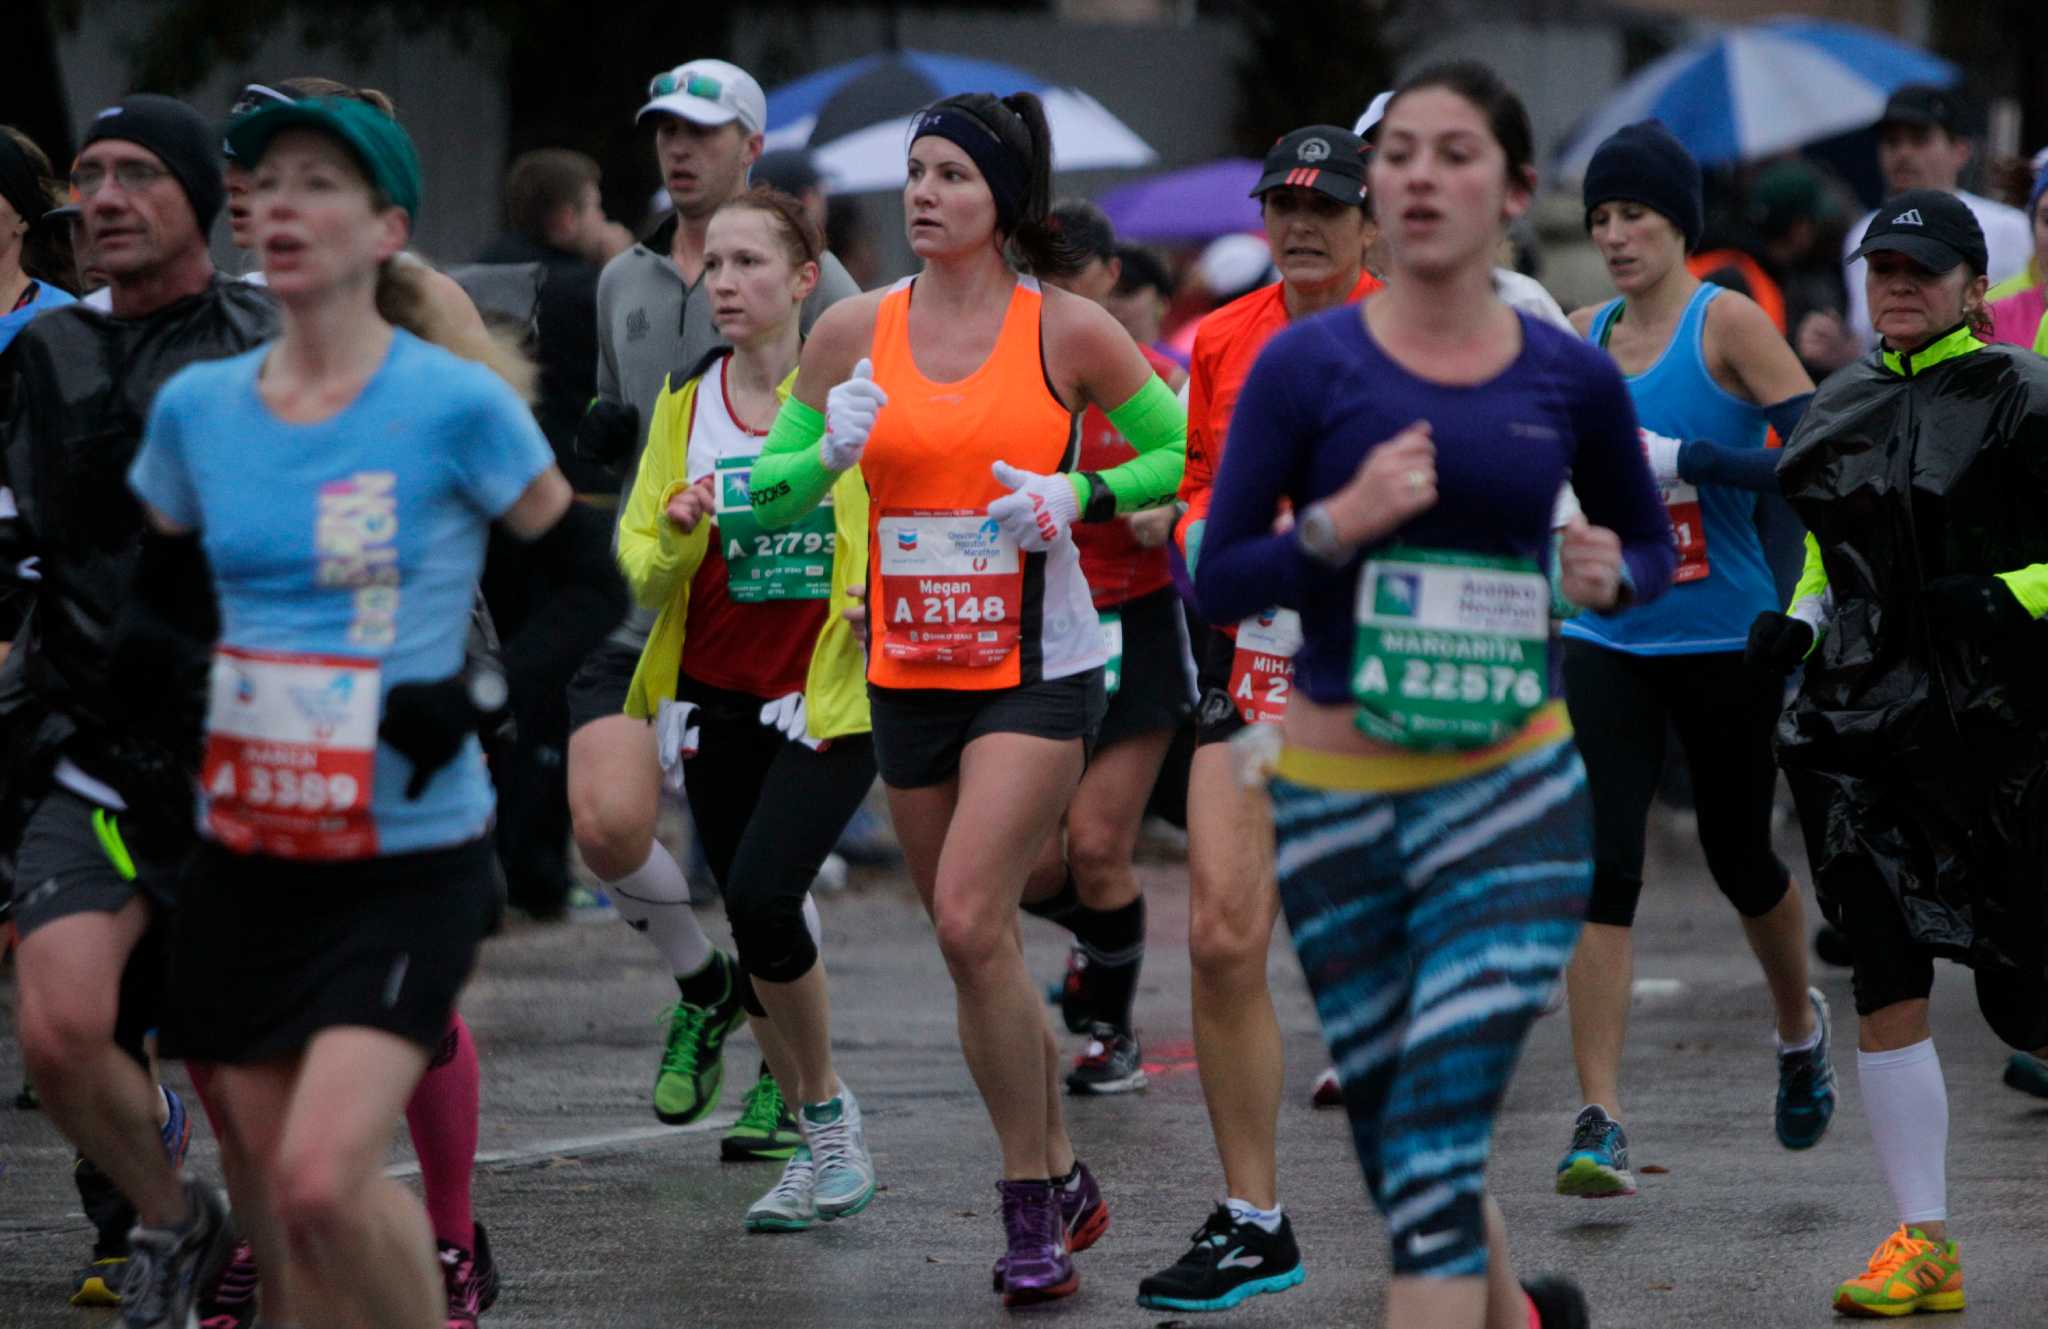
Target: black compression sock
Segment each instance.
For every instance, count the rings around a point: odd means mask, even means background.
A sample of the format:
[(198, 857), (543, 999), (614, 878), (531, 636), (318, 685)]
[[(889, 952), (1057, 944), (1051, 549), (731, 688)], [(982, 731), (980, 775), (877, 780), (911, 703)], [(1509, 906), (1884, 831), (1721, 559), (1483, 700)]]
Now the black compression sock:
[(1069, 874), (1058, 892), (1040, 901), (1023, 901), (1020, 906), (1023, 912), (1073, 930), (1075, 918), (1083, 909), (1073, 877)]
[(1131, 1010), (1144, 955), (1145, 903), (1142, 896), (1118, 910), (1099, 911), (1081, 907), (1070, 924), (1088, 964), (1086, 982), (1095, 995), (1095, 1007), (1101, 1017), (1128, 1033), (1131, 1029)]
[(714, 1007), (725, 1001), (731, 991), (733, 980), (733, 968), (730, 960), (720, 951), (714, 950), (712, 958), (694, 973), (686, 976), (676, 975), (676, 981), (682, 1000), (687, 1004), (702, 1007)]

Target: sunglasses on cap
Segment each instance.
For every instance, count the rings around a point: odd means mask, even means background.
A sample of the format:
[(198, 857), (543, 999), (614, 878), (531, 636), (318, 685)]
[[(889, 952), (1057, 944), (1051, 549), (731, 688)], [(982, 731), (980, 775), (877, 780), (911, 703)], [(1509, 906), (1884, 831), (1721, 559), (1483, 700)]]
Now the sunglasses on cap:
[(243, 116), (271, 106), (293, 104), (297, 99), (265, 85), (253, 83), (243, 88), (230, 108), (229, 119), (238, 119)]
[(718, 80), (698, 72), (686, 72), (686, 67), (679, 67), (653, 77), (649, 85), (649, 97), (662, 97), (680, 92), (707, 100), (718, 101), (724, 92), (723, 84)]

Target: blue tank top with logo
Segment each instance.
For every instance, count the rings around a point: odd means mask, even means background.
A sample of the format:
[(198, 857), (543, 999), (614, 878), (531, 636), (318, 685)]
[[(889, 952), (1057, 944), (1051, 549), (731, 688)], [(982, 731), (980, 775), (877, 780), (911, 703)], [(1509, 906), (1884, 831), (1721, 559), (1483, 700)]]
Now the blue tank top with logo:
[[(1756, 495), (1713, 483), (1691, 486), (1678, 481), (1663, 491), (1681, 558), (1671, 589), (1656, 601), (1611, 614), (1581, 613), (1563, 624), (1563, 634), (1635, 655), (1672, 655), (1743, 650), (1750, 625), (1758, 613), (1777, 607), (1775, 584), (1754, 523)], [(1712, 378), (1703, 352), (1706, 311), (1724, 289), (1707, 282), (1694, 293), (1666, 349), (1647, 371), (1625, 379), (1643, 428), (1681, 440), (1705, 439), (1729, 447), (1764, 447), (1768, 424), (1763, 409), (1730, 393)], [(1588, 339), (1603, 346), (1623, 303), (1617, 299), (1598, 309)]]

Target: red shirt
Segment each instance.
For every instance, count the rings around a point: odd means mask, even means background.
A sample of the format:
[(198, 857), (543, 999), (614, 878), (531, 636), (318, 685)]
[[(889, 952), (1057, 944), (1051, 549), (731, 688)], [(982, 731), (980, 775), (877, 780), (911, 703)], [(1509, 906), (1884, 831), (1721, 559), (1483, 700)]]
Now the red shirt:
[[(692, 579), (687, 613), (681, 672), (706, 685), (770, 699), (801, 690), (829, 607), (826, 600), (795, 600), (740, 604), (730, 598), (724, 544), (714, 524), (705, 557)], [(723, 392), (725, 377), (721, 374), (706, 374), (695, 403), (696, 409), (721, 409), (737, 423)], [(719, 399), (707, 404), (703, 389), (715, 382), (720, 387)], [(765, 431), (745, 430), (748, 435), (765, 438)]]
[[(1178, 497), (1188, 506), (1173, 535), (1184, 556), (1188, 525), (1207, 518), (1213, 485), (1220, 466), (1237, 398), (1252, 367), (1267, 342), (1290, 322), (1283, 296), (1284, 283), (1277, 282), (1251, 292), (1205, 315), (1196, 334), (1190, 367), (1186, 465)], [(1382, 282), (1363, 269), (1346, 303), (1354, 303), (1381, 288)]]
[[(1097, 609), (1107, 609), (1166, 587), (1172, 580), (1165, 547), (1146, 548), (1136, 540), (1127, 521), (1119, 520), (1074, 525), (1072, 532), (1078, 549), (1081, 567)], [(1135, 458), (1136, 450), (1120, 435), (1101, 410), (1091, 404), (1082, 417), (1077, 471), (1104, 471)], [(1143, 345), (1139, 349), (1160, 378), (1170, 384), (1180, 368), (1171, 359)]]

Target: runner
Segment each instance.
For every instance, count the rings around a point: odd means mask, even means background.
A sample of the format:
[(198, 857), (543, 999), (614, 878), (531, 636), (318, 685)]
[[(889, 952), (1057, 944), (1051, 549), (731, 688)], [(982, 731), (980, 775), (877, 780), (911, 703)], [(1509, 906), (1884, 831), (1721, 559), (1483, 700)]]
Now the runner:
[[(255, 171), (253, 200), (266, 275), (284, 308), (284, 334), (274, 345), (179, 375), (157, 402), (130, 480), (158, 522), (138, 571), (135, 604), (160, 620), (125, 638), (116, 655), (147, 656), (166, 638), (203, 642), (219, 632), (204, 773), (207, 838), (186, 879), (174, 943), (173, 1038), (185, 1056), (213, 1065), (242, 1222), (264, 1265), (303, 1302), (385, 1326), (440, 1326), (452, 1318), (419, 1203), (381, 1172), (393, 1121), (428, 1067), (496, 903), (488, 844), (489, 788), (472, 732), (522, 694), (563, 682), (581, 644), (596, 640), (624, 598), (602, 559), (579, 558), (576, 529), (602, 520), (576, 507), (525, 407), (489, 371), (391, 327), (378, 313), (377, 287), (419, 283), (397, 262), (417, 210), (421, 180), (410, 140), (390, 117), (355, 99), (316, 98), (252, 113), (228, 127), (229, 147)], [(467, 616), (490, 519), (531, 540), (558, 571), (555, 599), (504, 652), (505, 668), (461, 667)], [(204, 563), (218, 580), (222, 614), (213, 623), (211, 598), (166, 593), (165, 580)]]
[[(963, 1051), (999, 1137), (1006, 1252), (995, 1273), (1006, 1306), (1071, 1295), (1079, 1285), (1069, 1252), (1093, 1244), (1109, 1221), (1099, 1190), (1074, 1153), (1060, 1113), (1058, 1051), (1022, 955), (1017, 906), (1028, 872), (1071, 800), (1104, 711), (1102, 638), (1070, 530), (1168, 500), (1180, 476), (1185, 422), (1179, 405), (1120, 326), (1099, 306), (1019, 275), (1005, 258), (1006, 246), (1033, 270), (1072, 266), (1062, 235), (1048, 225), (1052, 141), (1037, 97), (952, 96), (914, 117), (904, 198), (909, 244), (924, 264), (917, 276), (839, 307), (819, 323), (753, 478), (755, 510), (765, 525), (784, 528), (817, 505), (843, 472), (859, 464), (871, 499), (868, 601), (874, 608), (868, 675), (876, 754), (898, 834), (954, 983)], [(1076, 413), (1097, 404), (1139, 455), (1105, 472), (1072, 472)]]
[(2044, 317), (2048, 317), (2048, 164), (2041, 166), (2032, 185), (2025, 214), (2030, 227), (2033, 250), (2024, 271), (1987, 293), (1987, 300), (1993, 314), (1994, 340), (2030, 347)]
[[(625, 713), (628, 689), (651, 630), (653, 612), (638, 608), (580, 668), (569, 688), (568, 787), (574, 834), (585, 865), (600, 879), (622, 919), (654, 940), (675, 977), (680, 999), (665, 1015), (666, 1039), (651, 1096), (656, 1117), (672, 1125), (694, 1122), (716, 1109), (723, 1090), (723, 1039), (743, 1016), (738, 968), (710, 942), (695, 918), (683, 870), (655, 836), (662, 782), (651, 724)], [(709, 219), (719, 206), (746, 190), (749, 169), (761, 153), (766, 98), (750, 74), (724, 61), (692, 60), (654, 78), (638, 118), (654, 124), (655, 154), (675, 212), (643, 241), (607, 264), (599, 280), (597, 398), (578, 438), (580, 447), (610, 461), (627, 463), (623, 492), (630, 493), (655, 404), (671, 374), (694, 367), (723, 342), (702, 276)], [(727, 1159), (787, 1160), (801, 1140), (764, 1062), (721, 1152)], [(805, 334), (827, 306), (858, 291), (834, 256), (826, 253), (799, 324)]]
[(1764, 448), (1767, 427), (1789, 436), (1814, 387), (1769, 316), (1745, 296), (1695, 278), (1684, 259), (1699, 240), (1703, 216), (1699, 168), (1680, 142), (1655, 121), (1626, 127), (1598, 147), (1587, 168), (1583, 193), (1587, 226), (1621, 298), (1574, 312), (1574, 329), (1609, 353), (1627, 377), (1654, 477), (1661, 486), (1680, 558), (1674, 590), (1652, 605), (1576, 616), (1563, 624), (1566, 695), (1593, 805), (1595, 877), (1585, 927), (1567, 971), (1573, 1047), (1584, 1104), (1554, 1183), (1559, 1194), (1593, 1198), (1634, 1194), (1618, 1087), (1633, 979), (1632, 925), (1643, 886), (1646, 822), (1664, 765), (1666, 733), (1676, 729), (1691, 776), (1701, 847), (1715, 882), (1739, 914), (1775, 1011), (1778, 1075), (1774, 1130), (1786, 1149), (1810, 1149), (1826, 1131), (1835, 1103), (1826, 1000), (1808, 984), (1803, 896), (1770, 845), (1777, 776), (1768, 741), (1784, 698), (1782, 679), (1741, 659), (1748, 622), (1774, 602), (1775, 586), (1755, 525), (1755, 491), (1776, 492), (1776, 454)]
[[(109, 642), (135, 561), (142, 516), (118, 483), (160, 384), (181, 366), (254, 347), (277, 327), (271, 302), (257, 290), (215, 277), (205, 236), (223, 201), (216, 131), (194, 109), (168, 98), (137, 94), (95, 116), (72, 172), (92, 261), (110, 275), (111, 317), (80, 304), (51, 310), (23, 327), (10, 344), (4, 446), (6, 501), (0, 505), (0, 561), (13, 585), (33, 594), (34, 610), (9, 659), (22, 684), (8, 689), (0, 716), (9, 735), (9, 813), (19, 840), (15, 889), (20, 1040), (25, 1064), (52, 1123), (90, 1159), (107, 1186), (79, 1177), (106, 1259), (128, 1199), (139, 1216), (131, 1257), (116, 1279), (129, 1325), (182, 1324), (191, 1295), (225, 1260), (231, 1236), (219, 1194), (178, 1174), (188, 1128), (182, 1106), (157, 1088), (142, 1037), (157, 1022), (160, 979), (155, 924), (171, 896), (173, 873), (191, 838), (189, 771), (197, 768), (192, 704), (138, 707), (110, 658)], [(73, 1295), (107, 1305), (115, 1267), (96, 1262), (79, 1276)], [(203, 677), (203, 658), (157, 662), (159, 675)]]
[(662, 393), (619, 532), (619, 557), (638, 602), (661, 610), (627, 697), (628, 716), (660, 719), (661, 734), (696, 737), (658, 752), (672, 786), (681, 782), (727, 906), (739, 958), (738, 992), (773, 1075), (758, 1130), (774, 1131), (788, 1101), (799, 1105), (803, 1144), (795, 1147), (779, 1182), (746, 1213), (748, 1231), (794, 1231), (861, 1212), (876, 1190), (857, 1100), (833, 1070), (825, 970), (818, 954), (817, 910), (807, 894), (818, 868), (876, 779), (859, 645), (842, 614), (866, 572), (866, 493), (857, 470), (841, 476), (830, 502), (787, 533), (763, 534), (747, 498), (749, 475), (797, 366), (800, 308), (816, 284), (824, 239), (793, 197), (759, 186), (716, 209), (706, 230), (704, 280), (720, 335), (732, 343)]
[[(1223, 1170), (1225, 1194), (1180, 1260), (1140, 1283), (1139, 1303), (1160, 1309), (1223, 1310), (1259, 1293), (1283, 1291), (1303, 1280), (1300, 1253), (1278, 1195), (1276, 1136), (1283, 1071), (1280, 1031), (1267, 980), (1268, 952), (1280, 902), (1274, 885), (1269, 807), (1239, 784), (1227, 740), (1247, 726), (1279, 720), (1292, 685), (1291, 655), (1299, 638), (1295, 616), (1264, 607), (1235, 627), (1201, 628), (1197, 649), (1201, 698), (1188, 796), (1191, 985), (1195, 1051), (1210, 1124)], [(1197, 570), (1213, 485), (1244, 378), (1267, 341), (1294, 320), (1360, 299), (1381, 286), (1362, 266), (1367, 227), (1364, 143), (1340, 127), (1316, 124), (1288, 133), (1268, 153), (1257, 185), (1267, 240), (1282, 278), (1208, 315), (1196, 337), (1189, 388), (1189, 458), (1179, 497), (1187, 505), (1177, 535), (1187, 568)], [(1251, 1253), (1225, 1262), (1227, 1252)]]
[[(1360, 310), (1332, 309), (1277, 335), (1244, 384), (1196, 575), (1204, 616), (1224, 622), (1278, 599), (1300, 609), (1304, 632), (1273, 790), (1281, 900), (1341, 1076), (1359, 1159), (1393, 1245), (1388, 1326), (1585, 1325), (1584, 1300), (1568, 1282), (1516, 1288), (1499, 1215), (1482, 1188), (1492, 1122), (1520, 1045), (1569, 955), (1590, 878), (1583, 779), (1546, 661), (1550, 514), (1568, 470), (1593, 525), (1575, 522), (1562, 542), (1561, 588), (1574, 603), (1608, 608), (1657, 595), (1672, 574), (1670, 535), (1640, 456), (1631, 406), (1614, 367), (1578, 341), (1501, 303), (1490, 282), (1491, 256), (1507, 223), (1528, 208), (1534, 187), (1529, 123), (1519, 100), (1484, 66), (1453, 63), (1412, 75), (1389, 103), (1370, 191), (1391, 247), (1394, 280)], [(1289, 532), (1273, 533), (1284, 502), (1299, 516)], [(1235, 1252), (1222, 1218), (1212, 1240)]]
[(1965, 200), (1940, 190), (1911, 190), (1886, 202), (1854, 253), (1868, 262), (1864, 292), (1883, 346), (1821, 387), (1778, 466), (1785, 493), (1809, 530), (1805, 571), (1788, 614), (1762, 613), (1749, 634), (1750, 658), (1786, 672), (1806, 661), (1799, 692), (1777, 730), (1778, 752), (1799, 806), (1819, 897), (1850, 945), (1858, 1024), (1858, 1075), (1862, 1102), (1899, 1224), (1860, 1273), (1835, 1289), (1835, 1310), (1857, 1317), (1964, 1309), (1963, 1264), (1950, 1232), (1947, 1178), (1948, 1096), (1928, 1017), (1935, 956), (1973, 967), (1980, 1007), (1993, 1031), (2017, 1049), (2040, 1051), (2048, 1039), (2048, 939), (2040, 872), (2048, 856), (2048, 731), (2037, 700), (2048, 654), (2039, 621), (2048, 604), (2048, 535), (2037, 516), (2048, 495), (2048, 364), (2023, 349), (1984, 344), (1987, 243)]
[[(1132, 863), (1141, 824), (1175, 730), (1192, 710), (1192, 664), (1165, 546), (1176, 516), (1167, 505), (1109, 522), (1076, 526), (1073, 535), (1103, 630), (1107, 709), (1084, 775), (1065, 816), (1065, 836), (1052, 835), (1025, 891), (1024, 910), (1058, 924), (1074, 934), (1060, 998), (1066, 1028), (1091, 1039), (1065, 1081), (1070, 1094), (1113, 1094), (1144, 1089), (1147, 1080), (1131, 1013), (1144, 955), (1146, 909)], [(1050, 215), (1074, 255), (1069, 267), (1035, 271), (1044, 282), (1108, 307), (1121, 269), (1112, 226), (1099, 209), (1084, 201), (1057, 204)], [(1098, 408), (1091, 405), (1082, 415), (1079, 469), (1105, 471), (1137, 455)], [(1186, 376), (1176, 363), (1138, 341), (1141, 352), (1160, 379), (1176, 392)]]
[(63, 200), (47, 158), (32, 140), (11, 126), (0, 124), (0, 350), (4, 350), (23, 326), (40, 312), (74, 302), (72, 294), (46, 279), (40, 280), (28, 270), (30, 238), (44, 223), (45, 216)]

